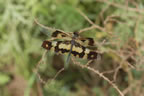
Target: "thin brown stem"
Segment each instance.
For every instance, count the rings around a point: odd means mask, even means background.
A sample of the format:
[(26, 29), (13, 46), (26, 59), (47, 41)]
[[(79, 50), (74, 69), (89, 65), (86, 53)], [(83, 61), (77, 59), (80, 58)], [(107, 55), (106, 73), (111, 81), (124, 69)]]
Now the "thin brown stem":
[(83, 12), (78, 9), (77, 10), (89, 23), (93, 26), (83, 29), (82, 29), (79, 31), (80, 33), (86, 31), (96, 28), (102, 31), (105, 31), (105, 29), (97, 25), (88, 18)]
[(52, 28), (44, 25), (38, 22), (39, 21), (35, 18), (34, 17), (34, 22), (43, 28), (51, 31), (57, 30), (54, 28)]
[(116, 85), (106, 77), (101, 73), (99, 71), (92, 68), (88, 66), (80, 64), (81, 63), (77, 62), (72, 58), (72, 62), (73, 61), (75, 65), (77, 65), (82, 68), (85, 68), (93, 72), (101, 77), (105, 80), (110, 84), (114, 87), (112, 88), (115, 88), (118, 92), (120, 95), (120, 96), (124, 96), (124, 95)]

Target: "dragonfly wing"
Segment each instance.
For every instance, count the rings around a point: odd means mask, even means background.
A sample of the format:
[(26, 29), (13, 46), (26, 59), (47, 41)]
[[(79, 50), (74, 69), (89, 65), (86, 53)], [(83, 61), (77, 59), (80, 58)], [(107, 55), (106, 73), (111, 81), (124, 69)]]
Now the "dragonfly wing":
[(90, 59), (96, 59), (98, 54), (98, 53), (94, 51), (89, 49), (89, 48), (83, 46), (77, 42), (74, 43), (72, 47), (72, 51), (71, 48), (71, 41), (44, 41), (42, 45), (42, 47), (48, 50), (52, 50), (56, 52), (57, 53), (62, 54), (69, 53), (69, 52), (74, 56), (79, 58)]
[(94, 46), (95, 44), (95, 42), (93, 38), (81, 38), (81, 37), (77, 39), (80, 44), (88, 46)]
[(52, 35), (53, 38), (62, 39), (66, 39), (72, 37), (70, 35), (62, 31), (58, 30), (57, 30), (53, 32)]

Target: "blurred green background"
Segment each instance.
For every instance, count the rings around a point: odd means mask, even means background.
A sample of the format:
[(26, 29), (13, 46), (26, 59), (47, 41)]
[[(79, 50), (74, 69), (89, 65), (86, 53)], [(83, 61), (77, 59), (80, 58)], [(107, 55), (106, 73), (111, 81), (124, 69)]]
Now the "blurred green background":
[[(92, 37), (97, 43), (98, 48), (103, 54), (100, 60), (95, 60), (90, 66), (95, 69), (101, 71), (99, 72), (104, 72), (104, 75), (116, 84), (125, 96), (143, 96), (144, 92), (144, 82), (143, 84), (144, 76), (144, 32), (144, 0), (77, 0), (0, 0), (0, 96), (119, 96), (118, 92), (106, 81), (102, 78), (86, 69), (83, 69), (75, 65), (71, 61), (69, 68), (58, 75), (53, 82), (49, 82), (43, 85), (33, 71), (40, 60), (45, 50), (41, 47), (42, 41), (51, 37), (46, 35), (52, 32), (41, 27), (34, 22), (34, 18), (37, 18), (40, 23), (47, 26), (54, 28), (63, 30), (69, 32), (77, 31), (84, 28), (92, 26), (88, 22), (78, 11), (78, 9), (82, 11), (86, 16), (96, 24), (104, 28), (106, 31), (95, 29), (81, 33), (84, 37)], [(45, 63), (41, 64), (40, 65), (38, 70), (40, 75), (43, 80), (48, 81), (54, 78), (55, 74), (63, 67), (67, 56), (62, 55), (60, 56), (53, 53), (49, 51), (45, 57), (43, 58)], [(85, 64), (86, 60), (80, 60), (81, 64)], [(104, 39), (105, 43), (101, 45)]]

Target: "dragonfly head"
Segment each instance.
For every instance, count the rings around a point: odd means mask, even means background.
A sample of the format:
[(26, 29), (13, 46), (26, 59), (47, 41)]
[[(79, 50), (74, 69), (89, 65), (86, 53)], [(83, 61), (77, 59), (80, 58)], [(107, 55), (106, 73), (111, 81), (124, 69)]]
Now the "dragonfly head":
[(75, 39), (79, 36), (78, 32), (74, 32), (73, 35), (73, 39)]

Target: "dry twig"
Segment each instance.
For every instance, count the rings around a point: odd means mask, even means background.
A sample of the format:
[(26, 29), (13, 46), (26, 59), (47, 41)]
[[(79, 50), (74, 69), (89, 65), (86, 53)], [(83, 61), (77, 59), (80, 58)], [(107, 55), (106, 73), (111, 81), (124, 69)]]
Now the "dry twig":
[(96, 28), (104, 32), (105, 30), (105, 29), (97, 25), (90, 20), (83, 12), (78, 9), (77, 10), (89, 23), (93, 26), (83, 29), (80, 30), (79, 33), (90, 30)]
[(76, 62), (72, 57), (72, 61), (73, 61), (75, 65), (77, 65), (82, 68), (85, 68), (93, 72), (101, 77), (105, 80), (110, 84), (114, 87), (112, 88), (115, 88), (121, 96), (125, 96), (124, 95), (116, 85), (106, 77), (101, 73), (99, 71), (92, 68), (88, 66), (80, 64), (80, 62)]
[[(47, 52), (47, 50), (43, 53), (42, 57), (36, 66), (35, 70), (34, 71), (38, 77), (41, 83), (45, 84), (49, 82), (44, 80), (43, 80), (39, 73), (38, 72), (39, 67), (42, 62), (43, 62), (43, 58), (44, 58)], [(63, 71), (64, 71), (64, 68), (63, 68), (59, 70), (54, 77), (55, 78), (52, 78), (50, 82), (54, 81), (59, 74)]]

